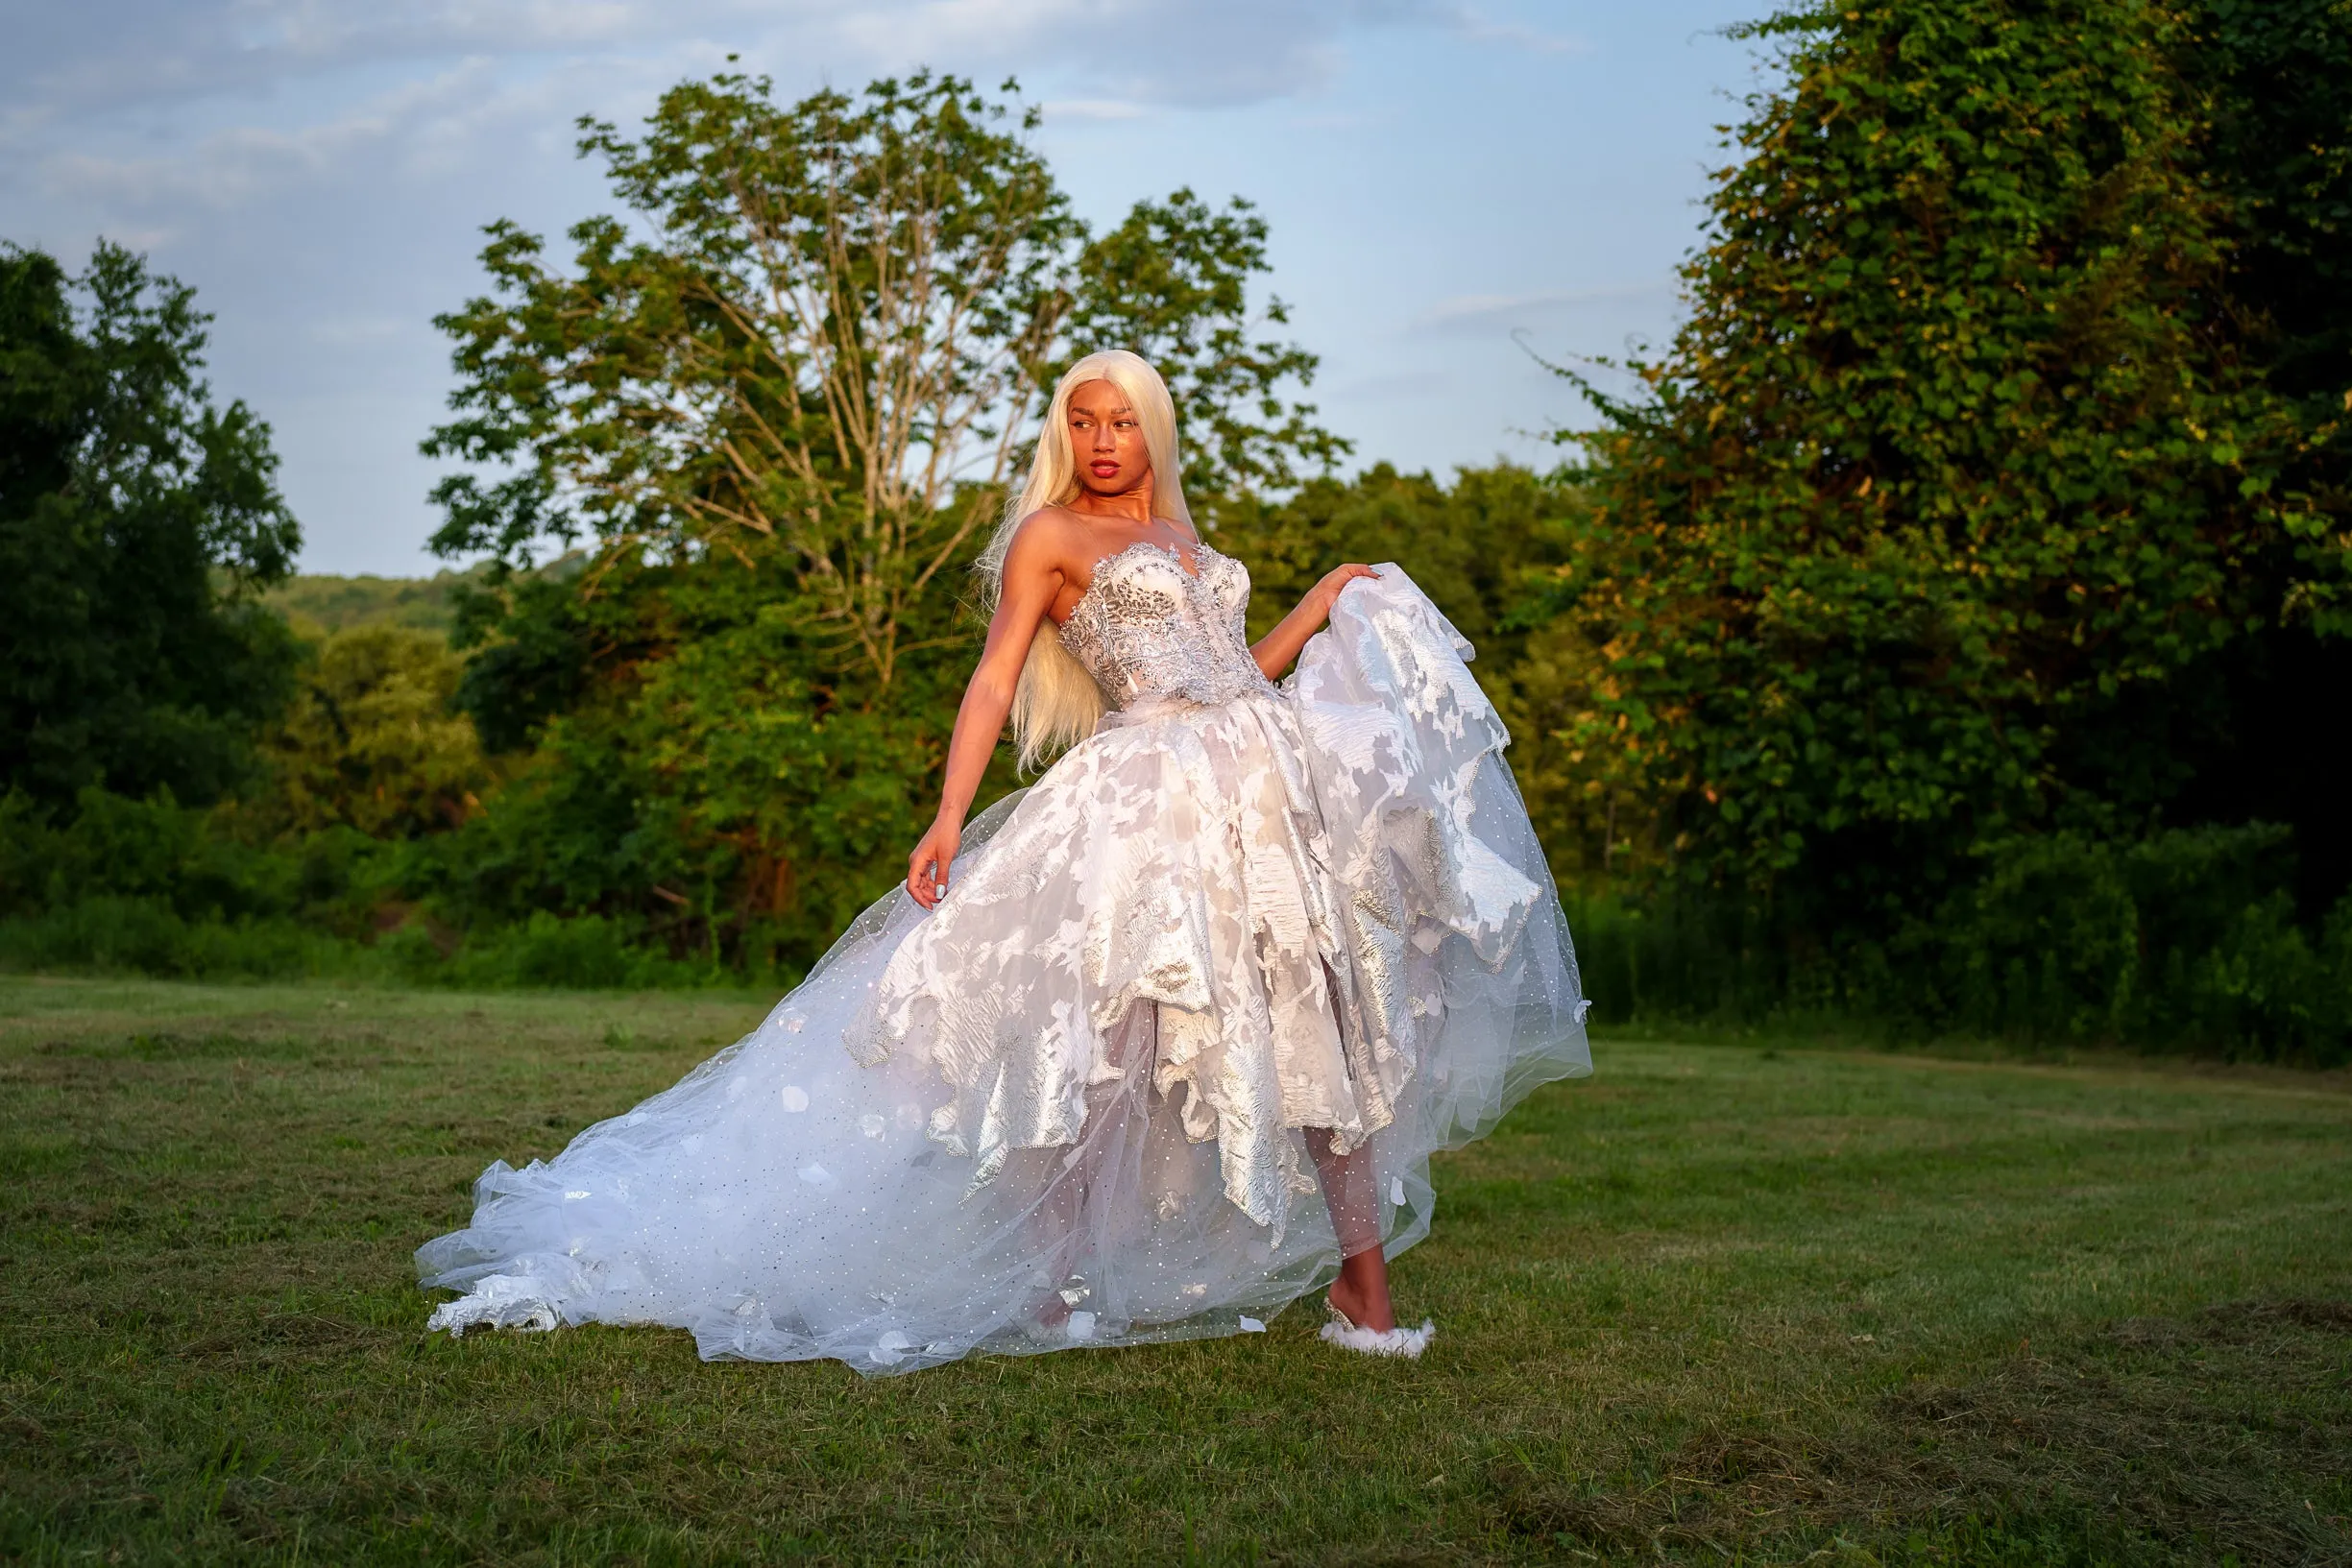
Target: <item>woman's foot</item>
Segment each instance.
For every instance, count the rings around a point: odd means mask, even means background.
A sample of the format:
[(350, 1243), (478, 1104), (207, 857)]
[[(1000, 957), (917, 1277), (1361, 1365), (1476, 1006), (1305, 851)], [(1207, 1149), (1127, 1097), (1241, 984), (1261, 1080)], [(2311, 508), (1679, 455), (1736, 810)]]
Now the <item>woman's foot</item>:
[[(1028, 1311), (1031, 1335), (1047, 1338), (1056, 1338), (1062, 1335), (1072, 1311), (1071, 1305), (1058, 1291), (1046, 1290)], [(1037, 1281), (1032, 1279), (1031, 1285), (1036, 1287)]]
[(1344, 1261), (1339, 1278), (1329, 1287), (1328, 1303), (1354, 1326), (1383, 1334), (1394, 1329), (1395, 1322), (1391, 1302), (1384, 1251), (1375, 1246)]

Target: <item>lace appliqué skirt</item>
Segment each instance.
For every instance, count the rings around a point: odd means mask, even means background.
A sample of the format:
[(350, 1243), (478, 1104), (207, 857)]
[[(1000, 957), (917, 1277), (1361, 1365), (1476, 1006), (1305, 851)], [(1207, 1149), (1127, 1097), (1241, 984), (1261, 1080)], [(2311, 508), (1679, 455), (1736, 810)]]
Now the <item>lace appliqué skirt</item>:
[(646, 1321), (691, 1328), (706, 1356), (777, 1360), (837, 1357), (869, 1373), (913, 1369), (982, 1348), (1016, 1351), (1232, 1333), (1263, 1320), (1329, 1275), (1339, 1247), (1305, 1159), (1304, 1128), (1328, 1128), (1339, 1151), (1370, 1145), (1391, 1255), (1427, 1234), (1429, 1153), (1478, 1137), (1537, 1082), (1590, 1071), (1576, 968), (1556, 895), (1501, 752), (1508, 736), (1464, 663), (1468, 645), (1395, 567), (1350, 586), (1288, 685), (1210, 707), (1172, 703), (1119, 713), (1031, 787), (975, 819), (939, 909), (927, 914), (900, 890), (871, 908), (757, 1031), (629, 1114), (592, 1127), (551, 1162), (484, 1173), (473, 1225), (419, 1250), (421, 1277), (468, 1293), (435, 1313), (437, 1327)]

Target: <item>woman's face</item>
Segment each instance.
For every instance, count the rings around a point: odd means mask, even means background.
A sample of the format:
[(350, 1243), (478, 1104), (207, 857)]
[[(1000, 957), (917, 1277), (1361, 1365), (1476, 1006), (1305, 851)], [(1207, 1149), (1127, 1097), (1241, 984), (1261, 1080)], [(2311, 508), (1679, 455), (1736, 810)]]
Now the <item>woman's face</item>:
[(1118, 388), (1104, 380), (1095, 380), (1073, 390), (1066, 410), (1079, 480), (1090, 495), (1106, 497), (1126, 495), (1149, 488), (1152, 473), (1140, 420)]

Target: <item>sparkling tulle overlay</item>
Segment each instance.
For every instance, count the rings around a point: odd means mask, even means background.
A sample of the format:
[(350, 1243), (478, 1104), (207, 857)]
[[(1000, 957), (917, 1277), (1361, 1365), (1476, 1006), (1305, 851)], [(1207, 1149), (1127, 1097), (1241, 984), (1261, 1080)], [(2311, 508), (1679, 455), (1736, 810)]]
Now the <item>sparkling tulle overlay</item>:
[[(974, 819), (934, 912), (897, 890), (865, 912), (756, 1031), (627, 1114), (591, 1127), (552, 1161), (483, 1173), (472, 1226), (419, 1249), (423, 1283), (467, 1292), (435, 1311), (435, 1328), (641, 1322), (689, 1328), (706, 1359), (838, 1359), (868, 1374), (907, 1371), (966, 1356), (1250, 1332), (1335, 1273), (1343, 1251), (1381, 1243), (1392, 1257), (1428, 1234), (1430, 1153), (1478, 1138), (1537, 1083), (1589, 1072), (1577, 972), (1563, 913), (1502, 751), (1509, 737), (1465, 664), (1471, 648), (1396, 567), (1349, 586), (1282, 688), (1263, 680), (1241, 639), (1248, 575), (1227, 557), (1137, 547), (1103, 563), (1062, 635), (1116, 705), (1103, 726), (1038, 781)], [(1347, 1162), (1359, 1191), (1328, 1204), (1315, 1175), (1316, 1140)]]

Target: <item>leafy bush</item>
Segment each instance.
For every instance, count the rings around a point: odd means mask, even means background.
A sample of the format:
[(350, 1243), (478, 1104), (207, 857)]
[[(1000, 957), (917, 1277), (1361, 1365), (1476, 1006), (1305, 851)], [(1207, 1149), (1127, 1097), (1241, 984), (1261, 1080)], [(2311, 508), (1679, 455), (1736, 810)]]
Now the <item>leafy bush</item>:
[(155, 902), (184, 920), (290, 913), (302, 874), (298, 860), (282, 855), (255, 851), (206, 831), (206, 811), (180, 806), (166, 790), (141, 801), (87, 786), (76, 796), (74, 811), (61, 824), (19, 793), (0, 801), (0, 899), (12, 910), (61, 908), (93, 897), (119, 896)]
[(35, 914), (0, 919), (0, 967), (18, 970), (124, 972), (199, 979), (374, 976), (382, 968), (369, 950), (315, 927), (287, 918), (185, 919), (163, 898), (96, 893)]
[(2016, 840), (1996, 856), (1986, 877), (1952, 900), (1931, 929), (1914, 935), (1914, 945), (1935, 951), (1945, 1011), (1963, 1026), (1987, 1034), (2074, 1039), (2115, 1038), (2129, 1019), (2139, 978), (2141, 917), (2115, 853), (2068, 832)]
[(424, 978), (468, 987), (552, 987), (585, 989), (629, 989), (740, 982), (740, 977), (712, 964), (674, 960), (641, 944), (623, 922), (595, 915), (564, 918), (538, 910), (519, 925), (494, 929), (467, 941), (438, 970), (425, 972)]
[[(2000, 0), (1806, 1), (1739, 33), (1779, 45), (1784, 74), (1753, 96), (1685, 277), (1687, 317), (1629, 400), (1591, 392), (1603, 422), (1582, 434), (1590, 498), (1549, 601), (1600, 653), (1588, 702), (1561, 715), (1568, 736), (1627, 788), (1652, 791), (1681, 873), (1771, 907), (1775, 923), (1829, 948), (1879, 943), (1915, 922), (1959, 919), (1993, 946), (1969, 949), (1969, 1009), (2089, 1028), (2120, 993), (2092, 994), (2121, 936), (2116, 888), (2067, 890), (2068, 945), (2034, 949), (2025, 909), (2090, 839), (2116, 840), (2142, 821), (2294, 822), (2332, 898), (2351, 873), (2337, 810), (2343, 728), (2296, 722), (2341, 655), (2352, 572), (2352, 423), (2343, 417), (2341, 245), (2352, 91), (2311, 61), (2352, 56), (2352, 14), (2317, 0), (2171, 7), (2132, 0), (2052, 7)], [(2072, 832), (2027, 863), (2012, 840)]]
[(1769, 906), (1674, 888), (1643, 906), (1605, 896), (1572, 901), (1569, 913), (1588, 992), (1602, 1022), (1702, 1021), (1741, 1025), (1853, 1021), (1897, 1035), (1953, 1033), (2042, 1043), (2102, 1043), (2325, 1064), (2352, 1057), (2352, 897), (2320, 923), (2298, 919), (2291, 889), (2296, 865), (2291, 833), (2275, 824), (2174, 830), (2122, 846), (2070, 832), (2015, 838), (1986, 854), (1977, 875), (1936, 912), (1878, 938), (1824, 944), (1808, 923), (1779, 918)]
[(305, 833), (339, 824), (376, 837), (419, 836), (460, 823), (479, 806), (476, 794), (491, 782), (473, 720), (452, 707), (465, 665), (435, 632), (375, 624), (333, 633), (315, 645), (290, 708), (264, 739), (272, 785), (252, 812), (268, 825)]

